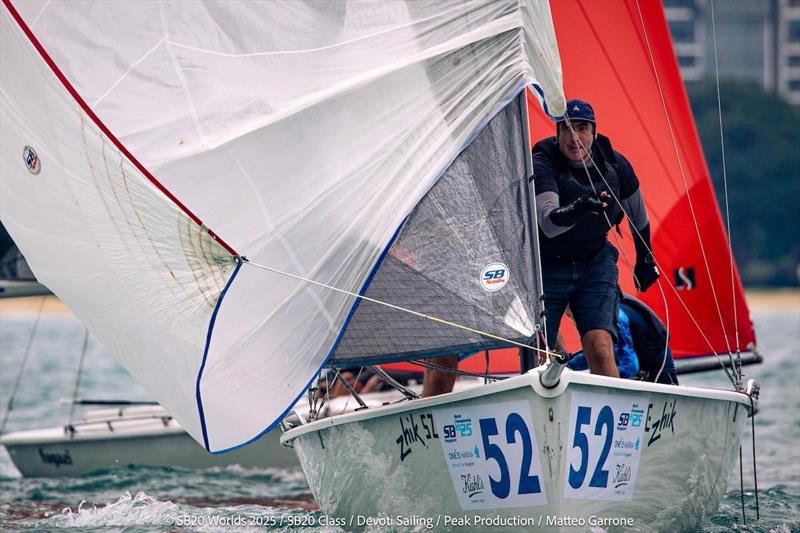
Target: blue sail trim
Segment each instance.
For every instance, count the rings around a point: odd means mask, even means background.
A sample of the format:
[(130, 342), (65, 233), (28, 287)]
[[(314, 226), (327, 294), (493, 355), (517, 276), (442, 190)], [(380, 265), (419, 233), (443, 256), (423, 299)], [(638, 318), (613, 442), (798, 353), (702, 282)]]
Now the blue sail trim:
[[(216, 455), (232, 451), (256, 441), (275, 428), (288, 413), (311, 385), (321, 370), (325, 367), (335, 351), (343, 336), (362, 299), (357, 297), (331, 349), (320, 366), (309, 381), (279, 417), (258, 434), (247, 441), (221, 450), (213, 451), (209, 449), (206, 433), (205, 423), (202, 412), (202, 405), (200, 401), (199, 381), (201, 376), (198, 376), (198, 387), (197, 391), (204, 437), (207, 451)], [(400, 233), (406, 219), (405, 218), (395, 231), (376, 262), (358, 294), (363, 296), (392, 245)], [(213, 316), (209, 329), (208, 342), (211, 337), (211, 331), (213, 323)], [(230, 281), (233, 282), (233, 276)], [(202, 366), (200, 372), (202, 375)]]
[[(234, 273), (220, 296), (209, 326), (205, 351), (202, 365), (198, 374), (197, 385), (197, 398), (206, 450), (215, 455), (232, 451), (254, 442), (275, 428), (279, 423), (290, 411), (305, 392), (313, 383), (320, 371), (326, 367), (343, 337), (346, 330), (362, 299), (358, 297), (353, 303), (346, 319), (335, 340), (331, 349), (310, 380), (279, 417), (254, 437), (240, 444), (220, 450), (212, 451), (209, 447), (205, 422), (199, 386), (212, 333), (216, 315), (226, 291), (233, 281), (241, 263)], [(457, 157), (468, 147), (495, 116), (514, 100), (527, 85), (524, 81), (520, 81), (508, 95), (500, 100), (486, 117), (474, 130), (460, 148), (438, 173), (436, 178), (431, 185), (431, 189), (436, 184)], [(398, 226), (391, 238), (387, 243), (365, 281), (358, 294), (363, 296), (383, 262), (391, 247), (400, 233), (407, 219), (407, 216)], [(534, 84), (533, 86), (539, 94), (543, 95), (542, 89)], [(469, 347), (462, 351), (470, 351)]]
[(206, 450), (210, 451), (206, 425), (200, 388), (200, 384), (207, 358), (214, 326), (218, 312), (227, 291), (232, 284), (238, 273), (243, 263), (242, 259), (237, 259), (237, 265), (226, 285), (220, 294), (211, 317), (207, 333), (206, 342), (203, 357), (196, 381), (196, 398), (201, 425), (202, 433)]

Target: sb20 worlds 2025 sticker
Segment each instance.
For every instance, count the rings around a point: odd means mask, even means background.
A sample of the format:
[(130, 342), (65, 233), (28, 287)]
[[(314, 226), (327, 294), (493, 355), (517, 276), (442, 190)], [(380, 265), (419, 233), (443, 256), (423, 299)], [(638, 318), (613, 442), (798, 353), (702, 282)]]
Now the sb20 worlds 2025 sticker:
[(508, 508), (528, 506), (546, 505), (547, 500), (539, 455), (529, 404), (525, 401), (515, 401), (457, 408), (452, 407), (433, 410), (434, 418), (455, 492), (463, 510), (493, 508)]
[(570, 426), (568, 437), (568, 449), (565, 473), (564, 496), (568, 498), (619, 501), (630, 501), (634, 493), (642, 448), (645, 444), (644, 431), (648, 404), (647, 396), (600, 394), (573, 390), (571, 399)]

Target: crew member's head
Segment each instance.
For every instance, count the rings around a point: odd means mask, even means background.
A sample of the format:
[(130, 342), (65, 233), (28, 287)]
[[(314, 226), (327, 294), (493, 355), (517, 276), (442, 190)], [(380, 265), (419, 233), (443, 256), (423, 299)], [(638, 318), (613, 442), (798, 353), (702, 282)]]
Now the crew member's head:
[(588, 162), (593, 142), (596, 136), (596, 122), (593, 108), (588, 102), (578, 99), (572, 99), (567, 102), (566, 116), (557, 122), (557, 134), (560, 151), (571, 161), (577, 163), (584, 163)]

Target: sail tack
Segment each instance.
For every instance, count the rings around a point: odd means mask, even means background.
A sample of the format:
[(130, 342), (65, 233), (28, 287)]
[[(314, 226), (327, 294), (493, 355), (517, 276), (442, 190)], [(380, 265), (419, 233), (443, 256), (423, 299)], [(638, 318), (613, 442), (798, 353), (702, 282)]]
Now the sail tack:
[[(125, 366), (209, 451), (224, 451), (250, 441), (274, 425), (328, 359), (355, 309), (356, 298), (234, 261), (233, 252), (264, 265), (356, 293), (365, 291), (390, 246), (404, 242), (401, 228), (455, 160), (526, 85), (534, 84), (550, 114), (563, 113), (560, 64), (547, 2), (493, 1), (187, 3), (183, 2), (7, 3), (3, 11), (3, 107), (2, 166), (3, 219), (37, 276), (61, 297)], [(503, 334), (527, 335), (535, 317), (526, 302), (513, 299), (500, 305), (483, 305)], [(25, 146), (35, 149), (41, 168), (34, 176), (21, 156)], [(33, 38), (42, 43), (42, 55), (33, 47)], [(198, 220), (227, 243), (224, 247)]]

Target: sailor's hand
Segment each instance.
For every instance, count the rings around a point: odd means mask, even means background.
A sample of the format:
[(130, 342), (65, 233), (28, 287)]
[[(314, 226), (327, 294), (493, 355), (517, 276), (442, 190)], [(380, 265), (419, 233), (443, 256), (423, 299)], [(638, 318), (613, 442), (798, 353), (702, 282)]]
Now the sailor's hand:
[(607, 205), (603, 200), (607, 198), (607, 193), (603, 192), (599, 198), (593, 195), (586, 195), (574, 201), (566, 206), (551, 211), (548, 215), (553, 223), (559, 226), (569, 227), (573, 225), (586, 216), (590, 214), (600, 214)]
[(656, 282), (660, 274), (652, 254), (648, 253), (644, 258), (638, 258), (634, 270), (634, 283), (638, 291), (644, 292)]
[(579, 210), (582, 215), (595, 214), (599, 214), (607, 207), (608, 193), (604, 191), (600, 193), (599, 198), (597, 196), (589, 195), (583, 197), (578, 200), (579, 204)]

